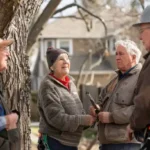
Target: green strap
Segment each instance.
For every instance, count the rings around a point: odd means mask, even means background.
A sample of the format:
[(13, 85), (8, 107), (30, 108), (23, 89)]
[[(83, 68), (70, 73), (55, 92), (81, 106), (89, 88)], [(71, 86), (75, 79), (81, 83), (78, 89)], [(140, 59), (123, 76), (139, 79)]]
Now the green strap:
[(42, 140), (45, 147), (45, 150), (50, 150), (47, 139), (47, 135), (45, 134), (42, 135)]

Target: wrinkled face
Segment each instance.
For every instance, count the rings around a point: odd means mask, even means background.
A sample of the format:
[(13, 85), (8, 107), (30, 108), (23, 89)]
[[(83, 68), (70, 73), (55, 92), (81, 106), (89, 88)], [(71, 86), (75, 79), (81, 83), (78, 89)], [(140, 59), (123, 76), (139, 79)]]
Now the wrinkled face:
[(136, 64), (136, 59), (135, 55), (132, 55), (127, 52), (125, 48), (126, 47), (124, 47), (120, 45), (119, 45), (116, 50), (116, 61), (117, 67), (120, 71), (125, 72), (131, 68)]
[(7, 47), (0, 47), (0, 71), (2, 71), (6, 69), (7, 69), (7, 62), (8, 58), (10, 55), (9, 51), (8, 51)]
[(142, 41), (144, 46), (147, 51), (150, 51), (150, 24), (142, 24), (141, 26), (140, 24), (139, 32), (140, 36), (139, 37), (141, 41)]
[(63, 53), (64, 54), (60, 54), (55, 62), (51, 68), (54, 72), (54, 75), (59, 78), (62, 78), (69, 74), (70, 68), (70, 62), (69, 58), (67, 54)]

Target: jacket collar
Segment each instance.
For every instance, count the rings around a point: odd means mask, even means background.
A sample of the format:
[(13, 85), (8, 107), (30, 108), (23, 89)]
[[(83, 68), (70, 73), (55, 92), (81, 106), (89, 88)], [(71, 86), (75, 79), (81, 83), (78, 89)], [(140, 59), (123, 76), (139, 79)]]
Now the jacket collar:
[[(60, 85), (66, 88), (67, 89), (62, 83), (53, 77), (48, 74), (47, 77), (56, 82)], [(68, 76), (70, 80), (69, 83), (70, 84), (74, 78), (70, 76)], [(70, 89), (71, 91), (71, 86)]]
[(150, 54), (150, 52), (149, 52), (142, 57), (146, 60)]
[[(127, 74), (131, 74), (131, 75), (135, 73), (142, 68), (142, 64), (140, 63), (139, 63)], [(120, 71), (118, 68), (115, 72), (119, 75)]]

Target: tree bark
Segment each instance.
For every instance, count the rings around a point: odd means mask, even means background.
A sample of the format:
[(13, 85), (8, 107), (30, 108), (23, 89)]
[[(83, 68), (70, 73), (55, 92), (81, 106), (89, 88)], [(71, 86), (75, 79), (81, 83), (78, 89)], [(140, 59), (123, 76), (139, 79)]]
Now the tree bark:
[(12, 0), (13, 1), (5, 0), (0, 0), (0, 37), (3, 37), (4, 35), (3, 30), (4, 32), (4, 30), (8, 25), (8, 24), (14, 15), (15, 12), (17, 7), (18, 7), (19, 3), (19, 2)]
[(9, 48), (13, 51), (11, 51), (11, 57), (9, 61), (9, 66), (8, 70), (4, 73), (2, 74), (1, 79), (3, 86), (7, 102), (10, 108), (19, 110), (21, 114), (20, 119), (21, 142), (21, 150), (28, 150), (31, 148), (30, 133), (30, 129), (29, 125), (30, 121), (30, 94), (31, 90), (30, 85), (30, 72), (28, 62), (28, 57), (26, 53), (27, 41), (29, 29), (34, 16), (37, 11), (43, 0), (0, 0), (0, 13), (0, 20), (2, 20), (0, 23), (0, 33), (1, 37), (6, 38), (10, 38), (14, 39), (14, 44)]

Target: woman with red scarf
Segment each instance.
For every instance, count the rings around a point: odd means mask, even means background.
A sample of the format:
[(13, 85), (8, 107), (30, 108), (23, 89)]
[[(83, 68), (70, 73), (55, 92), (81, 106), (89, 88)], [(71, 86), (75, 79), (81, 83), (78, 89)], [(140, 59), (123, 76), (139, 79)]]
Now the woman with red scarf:
[[(89, 126), (93, 125), (95, 118), (90, 115), (85, 114), (82, 103), (78, 95), (76, 87), (73, 81), (72, 77), (69, 76), (70, 66), (70, 62), (68, 54), (65, 50), (60, 49), (48, 48), (47, 53), (47, 60), (50, 72), (44, 79), (41, 84), (39, 91), (39, 97), (38, 106), (40, 114), (40, 121), (39, 132), (42, 134), (38, 142), (43, 144), (43, 150), (46, 148), (50, 150), (77, 150), (77, 146), (79, 142), (83, 128)], [(38, 147), (40, 150), (40, 143)]]

